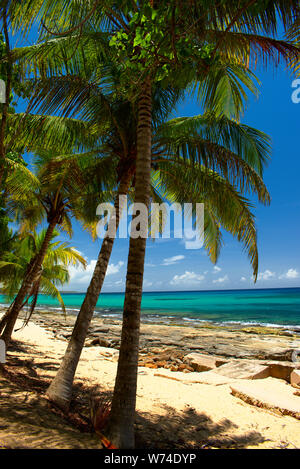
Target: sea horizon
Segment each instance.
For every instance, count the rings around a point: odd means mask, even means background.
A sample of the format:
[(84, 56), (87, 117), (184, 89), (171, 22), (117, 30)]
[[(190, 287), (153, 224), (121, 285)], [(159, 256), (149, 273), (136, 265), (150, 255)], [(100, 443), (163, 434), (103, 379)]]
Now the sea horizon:
[[(300, 285), (296, 287), (276, 287), (264, 288), (260, 287), (244, 288), (230, 288), (218, 289), (184, 290), (151, 290), (143, 291), (143, 295), (149, 293), (170, 293), (199, 292), (221, 292), (240, 291), (263, 290), (295, 290), (300, 289)], [(62, 294), (85, 294), (87, 290), (83, 291), (69, 290), (71, 291), (58, 290)], [(124, 294), (124, 291), (113, 291), (109, 292), (102, 292), (101, 295), (110, 294)], [(1, 294), (1, 288), (0, 290), (0, 296)]]
[[(160, 322), (166, 324), (201, 324), (206, 323), (222, 325), (243, 326), (248, 325), (274, 327), (283, 327), (300, 333), (300, 287), (289, 287), (285, 288), (262, 288), (240, 289), (167, 291), (143, 292), (141, 312), (143, 321), (153, 323)], [(121, 319), (124, 299), (124, 292), (103, 292), (99, 297), (95, 310), (95, 315), (112, 319)], [(62, 292), (67, 314), (77, 315), (84, 298), (85, 292), (71, 292)], [(40, 311), (53, 312), (63, 312), (57, 300), (45, 295), (39, 294), (36, 310)], [(5, 305), (5, 298), (0, 294), (0, 304)]]

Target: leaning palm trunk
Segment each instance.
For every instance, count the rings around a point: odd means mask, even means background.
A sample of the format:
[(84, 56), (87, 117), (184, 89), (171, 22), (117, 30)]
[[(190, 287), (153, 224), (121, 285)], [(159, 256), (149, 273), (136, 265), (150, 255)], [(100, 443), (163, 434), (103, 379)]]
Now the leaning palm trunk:
[[(122, 331), (117, 374), (110, 417), (105, 433), (115, 447), (122, 449), (134, 447), (134, 428), (136, 397), (138, 361), (140, 321), (140, 315), (144, 269), (144, 262), (146, 246), (146, 235), (136, 238), (131, 236), (129, 249)], [(151, 150), (151, 108), (152, 102), (150, 77), (147, 77), (141, 90), (138, 107), (137, 147), (135, 203), (142, 203), (148, 208), (150, 196)]]
[[(0, 323), (0, 335), (1, 335), (5, 327), (10, 316), (11, 311), (14, 305), (15, 299), (8, 308), (2, 317)], [(26, 271), (25, 276), (27, 276), (30, 272), (36, 259), (36, 256), (34, 256), (31, 260), (28, 266)], [(27, 298), (24, 302), (21, 307), (22, 310), (29, 300), (30, 295), (28, 293)]]
[(4, 329), (6, 324), (9, 317), (10, 312), (13, 305), (13, 303), (6, 311), (2, 317), (0, 323), (0, 335)]
[[(47, 391), (47, 394), (51, 401), (63, 409), (68, 410), (72, 395), (72, 389), (74, 377), (90, 324), (104, 281), (110, 258), (115, 238), (112, 233), (108, 233), (104, 238), (92, 278), (78, 316), (65, 354), (58, 371), (55, 377)], [(121, 209), (119, 197), (128, 193), (131, 181), (131, 175), (127, 172), (121, 179), (114, 206), (115, 210), (111, 221), (115, 223), (116, 231), (119, 225)], [(115, 220), (112, 219), (115, 215)]]
[(31, 268), (26, 276), (16, 297), (12, 305), (6, 318), (6, 323), (5, 328), (1, 337), (5, 342), (7, 347), (8, 347), (15, 324), (20, 311), (24, 303), (25, 298), (30, 292), (33, 284), (40, 273), (45, 256), (55, 228), (57, 223), (57, 219), (53, 219), (49, 224), (40, 250)]

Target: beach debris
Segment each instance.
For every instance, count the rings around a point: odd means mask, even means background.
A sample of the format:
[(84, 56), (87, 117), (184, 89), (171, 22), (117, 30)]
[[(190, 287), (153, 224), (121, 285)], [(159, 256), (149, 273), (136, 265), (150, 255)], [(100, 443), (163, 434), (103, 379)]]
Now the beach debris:
[(116, 349), (104, 347), (100, 347), (99, 345), (98, 349), (101, 356), (112, 359), (114, 362), (117, 358), (118, 360), (119, 351)]
[(237, 382), (230, 386), (232, 394), (247, 403), (258, 407), (267, 409), (282, 415), (288, 415), (300, 420), (300, 400), (293, 394), (294, 390), (291, 386), (284, 382), (275, 378), (270, 377), (266, 379), (257, 381)]
[(268, 366), (260, 364), (254, 362), (250, 362), (243, 360), (235, 360), (237, 361), (232, 361), (226, 364), (221, 366), (216, 369), (216, 373), (232, 378), (239, 379), (246, 379), (251, 380), (262, 379), (266, 378), (270, 376), (270, 370)]
[(96, 433), (99, 437), (104, 448), (109, 449), (118, 449), (106, 437), (102, 432), (107, 424), (111, 410), (112, 394), (99, 394), (98, 396), (94, 395), (90, 395), (90, 409), (91, 421), (93, 426)]
[(110, 329), (107, 327), (95, 327), (97, 328), (93, 328), (92, 331), (93, 335), (95, 333), (101, 334), (99, 333), (103, 333), (106, 334), (110, 332)]

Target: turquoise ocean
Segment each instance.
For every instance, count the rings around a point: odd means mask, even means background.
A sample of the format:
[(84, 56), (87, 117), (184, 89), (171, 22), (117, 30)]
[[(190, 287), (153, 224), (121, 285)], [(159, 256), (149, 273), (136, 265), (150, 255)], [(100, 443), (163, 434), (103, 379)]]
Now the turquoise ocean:
[[(275, 327), (284, 326), (288, 329), (293, 329), (300, 332), (300, 288), (266, 289), (207, 291), (163, 292), (147, 292), (143, 294), (142, 307), (143, 320), (147, 322), (180, 323), (196, 323), (208, 322), (226, 325), (266, 325)], [(97, 304), (95, 311), (97, 315), (110, 318), (121, 318), (122, 309), (125, 295), (121, 293), (102, 293)], [(84, 293), (62, 293), (63, 298), (68, 313), (77, 314), (84, 298)], [(61, 311), (58, 301), (44, 295), (40, 295), (38, 301), (38, 310)], [(6, 303), (4, 297), (0, 295), (0, 304)]]

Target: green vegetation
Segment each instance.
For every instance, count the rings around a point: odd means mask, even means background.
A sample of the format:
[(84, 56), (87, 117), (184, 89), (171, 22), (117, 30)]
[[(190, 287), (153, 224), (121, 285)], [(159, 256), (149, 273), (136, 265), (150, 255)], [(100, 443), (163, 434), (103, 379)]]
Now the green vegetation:
[[(46, 254), (39, 273), (26, 299), (26, 304), (30, 304), (30, 313), (32, 314), (36, 305), (39, 293), (43, 293), (58, 299), (61, 305), (63, 311), (65, 314), (65, 306), (58, 288), (69, 282), (69, 277), (68, 266), (73, 265), (79, 265), (86, 266), (86, 261), (74, 248), (69, 246), (66, 242), (57, 241), (56, 239), (59, 235), (59, 231), (55, 230), (52, 235)], [(8, 300), (13, 300), (16, 292), (18, 291), (30, 265), (40, 250), (47, 230), (43, 229), (38, 234), (34, 232), (28, 232), (24, 235), (13, 239), (8, 250), (4, 251), (0, 263), (0, 280), (2, 283), (2, 292), (6, 295)]]
[[(58, 228), (72, 235), (72, 219), (77, 218), (85, 228), (94, 233), (96, 202), (113, 200), (117, 209), (120, 195), (129, 194), (135, 202), (149, 206), (150, 201), (195, 202), (205, 199), (205, 246), (212, 261), (216, 263), (222, 242), (221, 229), (225, 229), (242, 242), (249, 256), (255, 279), (258, 272), (257, 232), (248, 194), (255, 194), (260, 202), (269, 204), (270, 197), (263, 181), (263, 170), (270, 156), (270, 141), (264, 133), (240, 123), (248, 94), (257, 92), (258, 82), (254, 73), (256, 61), (265, 66), (283, 64), (295, 69), (299, 66), (299, 5), (297, 0), (242, 0), (238, 1), (183, 0), (159, 1), (113, 0), (84, 2), (76, 0), (23, 0), (2, 2), (0, 8), (3, 31), (0, 41), (0, 76), (6, 83), (6, 103), (2, 104), (0, 130), (0, 225), (1, 233), (0, 274), (6, 293), (16, 295), (2, 322), (2, 336), (8, 347), (19, 311), (32, 297), (34, 308), (39, 290), (58, 295), (57, 286), (68, 281), (66, 266), (73, 262), (85, 262), (74, 249), (52, 242)], [(110, 417), (103, 434), (118, 448), (133, 448), (140, 319), (146, 239), (130, 237), (120, 354)], [(47, 392), (51, 400), (66, 409), (70, 401), (73, 378), (96, 302), (101, 290), (115, 238), (108, 233), (104, 239), (90, 284), (59, 372)], [(188, 91), (204, 109), (202, 115), (169, 120), (170, 114)], [(14, 32), (24, 39), (37, 28), (38, 32), (35, 45), (12, 48), (10, 38)], [(14, 95), (28, 99), (28, 113), (15, 114)], [(27, 151), (35, 154), (35, 169), (28, 169), (22, 160)], [(13, 237), (8, 217), (16, 223), (18, 231)], [(281, 40), (277, 38), (282, 27), (285, 32)], [(44, 222), (48, 225), (44, 231), (38, 231)]]

